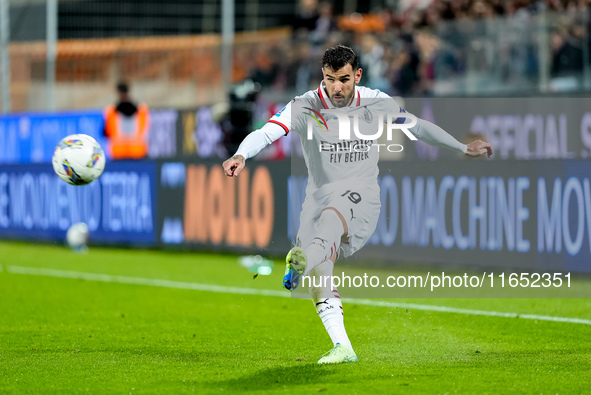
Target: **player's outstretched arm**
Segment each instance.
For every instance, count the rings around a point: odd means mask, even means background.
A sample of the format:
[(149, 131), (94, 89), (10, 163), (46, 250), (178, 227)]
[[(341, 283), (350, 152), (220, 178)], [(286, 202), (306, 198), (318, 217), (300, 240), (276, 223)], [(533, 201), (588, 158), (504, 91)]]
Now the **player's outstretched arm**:
[(237, 154), (228, 159), (224, 161), (222, 165), (226, 176), (231, 177), (237, 177), (245, 165), (245, 157), (241, 155)]
[(417, 123), (414, 127), (409, 129), (417, 138), (429, 144), (451, 150), (455, 152), (462, 153), (470, 157), (479, 157), (486, 154), (489, 158), (493, 155), (493, 149), (490, 143), (485, 142), (478, 140), (466, 145), (458, 141), (452, 136), (440, 127), (428, 121), (417, 118)]
[(472, 157), (478, 157), (482, 156), (486, 154), (489, 159), (493, 154), (493, 149), (491, 144), (480, 140), (477, 140), (467, 145), (466, 155)]
[(284, 130), (282, 127), (268, 121), (262, 128), (251, 133), (243, 140), (234, 156), (223, 162), (222, 166), (227, 177), (237, 177), (243, 168), (244, 168), (246, 159), (252, 158), (264, 148), (285, 134)]

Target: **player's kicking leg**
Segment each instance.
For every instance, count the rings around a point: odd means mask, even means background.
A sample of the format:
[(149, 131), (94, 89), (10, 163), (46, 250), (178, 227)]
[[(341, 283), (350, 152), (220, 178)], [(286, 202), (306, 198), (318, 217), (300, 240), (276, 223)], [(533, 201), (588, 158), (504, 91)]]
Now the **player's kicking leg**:
[(341, 214), (334, 208), (326, 208), (321, 214), (316, 224), (316, 234), (309, 244), (303, 248), (297, 246), (291, 249), (286, 258), (286, 269), (283, 281), (283, 286), (289, 290), (294, 290), (299, 286), (300, 280), (302, 275), (310, 273), (315, 267), (328, 260), (338, 252), (342, 236), (347, 234), (347, 226), (345, 221)]
[[(310, 292), (317, 314), (321, 320), (334, 345), (333, 349), (328, 352), (319, 359), (318, 364), (335, 363), (354, 362), (358, 360), (347, 334), (344, 324), (344, 310), (338, 290), (332, 288), (330, 283), (326, 283), (327, 287), (311, 287)], [(336, 255), (329, 260), (316, 267), (309, 275), (320, 278), (331, 278), (333, 273), (334, 263), (336, 259)], [(320, 281), (312, 282), (310, 283), (325, 285)]]
[[(296, 289), (303, 275), (318, 276), (325, 278), (332, 278), (333, 266), (337, 256), (342, 236), (347, 234), (347, 224), (337, 210), (330, 208), (323, 211), (315, 226), (315, 236), (305, 249), (298, 246), (291, 249), (286, 258), (286, 270), (283, 282), (284, 286), (290, 290)], [(353, 350), (345, 329), (342, 303), (337, 290), (332, 290), (328, 282), (327, 287), (319, 288), (311, 287), (310, 291), (317, 312), (335, 347), (318, 360), (319, 364), (351, 362), (357, 361), (357, 357)], [(322, 284), (322, 281), (313, 283)]]

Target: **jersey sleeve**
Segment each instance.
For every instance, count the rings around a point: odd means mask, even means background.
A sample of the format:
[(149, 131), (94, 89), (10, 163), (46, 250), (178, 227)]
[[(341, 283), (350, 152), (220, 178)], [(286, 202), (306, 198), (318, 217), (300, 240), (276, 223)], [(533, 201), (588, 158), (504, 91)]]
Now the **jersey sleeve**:
[[(457, 140), (439, 126), (428, 121), (416, 117), (417, 121), (416, 125), (408, 129), (416, 138), (431, 145), (447, 149), (458, 153), (465, 154), (467, 150), (467, 146)], [(388, 95), (382, 92), (379, 92), (378, 97), (385, 100), (387, 111), (391, 113), (398, 113), (402, 114), (407, 113), (395, 100)], [(394, 120), (395, 123), (402, 124), (406, 123), (406, 119), (403, 115)]]
[(272, 143), (281, 137), (285, 135), (283, 127), (273, 122), (269, 122), (261, 128), (252, 132), (243, 140), (235, 154), (236, 155), (241, 155), (246, 159), (252, 158), (264, 148)]
[[(402, 107), (399, 104), (394, 98), (385, 93), (380, 91), (377, 95), (377, 98), (382, 100), (384, 108), (386, 114), (397, 114), (406, 113), (406, 110)], [(394, 123), (400, 124), (405, 123), (406, 118), (402, 117), (395, 118)]]
[(248, 159), (253, 157), (257, 154), (264, 148), (280, 138), (280, 137), (285, 136), (289, 133), (291, 125), (291, 103), (290, 103), (272, 117), (262, 128), (252, 132), (243, 141), (234, 155), (241, 155)]
[(291, 119), (292, 109), (292, 102), (290, 102), (278, 112), (271, 117), (268, 122), (269, 123), (280, 126), (283, 129), (284, 135), (287, 135), (291, 129), (292, 123)]
[(303, 133), (306, 129), (305, 108), (312, 106), (310, 97), (298, 96), (291, 101), (281, 110), (272, 117), (268, 122), (280, 126), (283, 130), (285, 135), (292, 131), (299, 133)]
[(467, 151), (467, 145), (460, 142), (440, 127), (428, 121), (417, 118), (417, 123), (414, 127), (407, 129), (420, 140), (425, 142), (431, 145), (447, 149), (464, 155)]

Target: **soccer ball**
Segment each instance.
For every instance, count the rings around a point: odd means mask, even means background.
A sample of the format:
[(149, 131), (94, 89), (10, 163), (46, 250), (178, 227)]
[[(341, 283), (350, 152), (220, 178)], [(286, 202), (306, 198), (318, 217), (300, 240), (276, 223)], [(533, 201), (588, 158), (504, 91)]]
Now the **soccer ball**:
[(68, 230), (66, 234), (66, 241), (69, 247), (76, 252), (87, 252), (88, 248), (87, 245), (89, 238), (89, 231), (88, 226), (84, 223), (76, 223), (71, 226)]
[(105, 156), (101, 147), (95, 139), (90, 136), (83, 134), (74, 134), (68, 136), (61, 140), (55, 149), (52, 160), (53, 168), (56, 174), (63, 180), (72, 185), (85, 185), (100, 177), (104, 170), (105, 164)]

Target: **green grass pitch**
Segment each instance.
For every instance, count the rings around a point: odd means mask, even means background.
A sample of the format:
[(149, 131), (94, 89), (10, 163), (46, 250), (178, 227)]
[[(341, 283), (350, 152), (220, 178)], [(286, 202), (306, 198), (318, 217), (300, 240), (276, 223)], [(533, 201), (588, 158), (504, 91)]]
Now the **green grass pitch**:
[[(61, 246), (1, 242), (0, 249), (0, 393), (48, 394), (52, 393), (151, 394), (266, 392), (363, 394), (368, 393), (454, 393), (483, 394), (530, 393), (535, 394), (589, 393), (591, 389), (591, 325), (345, 304), (345, 323), (360, 361), (349, 365), (319, 366), (315, 361), (332, 346), (310, 301), (259, 295), (246, 295), (13, 273), (9, 266), (32, 267), (280, 291), (283, 268), (278, 260), (274, 274), (253, 279), (251, 273), (238, 265), (236, 256), (208, 254), (92, 248), (87, 255), (76, 255)], [(404, 301), (472, 309), (536, 314), (591, 319), (590, 299), (424, 299)]]

